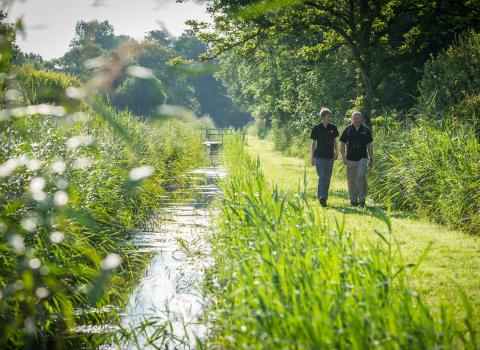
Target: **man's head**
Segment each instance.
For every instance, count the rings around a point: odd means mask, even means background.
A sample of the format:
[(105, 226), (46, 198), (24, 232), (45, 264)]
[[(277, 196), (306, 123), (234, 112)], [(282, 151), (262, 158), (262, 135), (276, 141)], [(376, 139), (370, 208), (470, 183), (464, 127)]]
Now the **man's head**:
[(363, 121), (363, 117), (361, 113), (362, 112), (356, 111), (352, 113), (351, 118), (352, 124), (356, 127), (360, 127)]
[(322, 108), (319, 113), (321, 120), (324, 123), (331, 123), (332, 121), (332, 113), (329, 109), (325, 108)]

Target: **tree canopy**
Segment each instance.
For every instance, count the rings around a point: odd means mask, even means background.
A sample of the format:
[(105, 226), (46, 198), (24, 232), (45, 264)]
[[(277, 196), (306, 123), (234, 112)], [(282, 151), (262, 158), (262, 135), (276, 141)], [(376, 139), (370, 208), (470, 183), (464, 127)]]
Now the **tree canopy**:
[[(345, 0), (341, 1), (295, 0), (254, 1), (250, 0), (213, 0), (209, 10), (215, 17), (215, 32), (204, 32), (204, 37), (214, 45), (211, 56), (217, 57), (229, 50), (235, 49), (236, 54), (243, 54), (250, 58), (258, 56), (258, 52), (287, 50), (292, 55), (303, 58), (308, 62), (315, 64), (343, 47), (347, 48), (349, 57), (356, 71), (355, 79), (357, 97), (355, 104), (357, 108), (361, 108), (369, 120), (373, 109), (378, 105), (377, 98), (386, 96), (391, 99), (390, 104), (395, 107), (410, 107), (413, 100), (407, 96), (416, 90), (416, 84), (421, 78), (423, 65), (430, 55), (438, 52), (452, 43), (456, 34), (469, 28), (479, 28), (479, 1), (443, 1), (433, 2), (425, 0), (417, 1), (410, 0), (390, 1)], [(388, 91), (391, 86), (395, 86), (395, 91)], [(277, 43), (276, 47), (272, 49), (272, 42)], [(393, 85), (384, 83), (394, 81)]]

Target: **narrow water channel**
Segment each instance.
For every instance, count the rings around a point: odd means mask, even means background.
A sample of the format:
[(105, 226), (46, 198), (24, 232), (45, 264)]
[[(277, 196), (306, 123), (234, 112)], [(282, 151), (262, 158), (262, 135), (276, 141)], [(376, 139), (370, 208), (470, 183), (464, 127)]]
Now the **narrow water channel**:
[(116, 310), (123, 315), (121, 327), (107, 325), (99, 326), (77, 326), (77, 332), (90, 334), (117, 333), (117, 339), (114, 343), (102, 345), (98, 348), (103, 350), (118, 349), (195, 349), (197, 342), (206, 337), (208, 329), (204, 321), (204, 308), (201, 287), (205, 270), (211, 263), (208, 244), (206, 238), (211, 229), (211, 222), (216, 213), (211, 204), (220, 194), (218, 180), (224, 176), (224, 170), (220, 165), (218, 153), (208, 149), (209, 157), (208, 165), (184, 174), (193, 185), (187, 188), (177, 190), (166, 196), (159, 205), (158, 213), (153, 215), (142, 230), (135, 234), (132, 241), (136, 253), (151, 254), (151, 260), (130, 296), (128, 305), (124, 311)]
[[(209, 165), (184, 174), (195, 184), (190, 188), (177, 191), (160, 204), (160, 216), (152, 218), (146, 230), (138, 233), (134, 238), (134, 244), (139, 252), (154, 253), (153, 257), (145, 273), (132, 293), (126, 312), (125, 324), (133, 329), (140, 327), (143, 332), (136, 339), (123, 344), (122, 348), (131, 349), (149, 349), (148, 338), (154, 339), (155, 346), (181, 349), (194, 349), (197, 341), (205, 337), (208, 330), (203, 319), (203, 301), (200, 289), (204, 271), (211, 264), (206, 236), (211, 228), (211, 221), (216, 212), (209, 206), (219, 195), (218, 179), (224, 176), (224, 171), (220, 165), (217, 152), (209, 155)], [(155, 323), (143, 329), (146, 320)], [(169, 214), (165, 221), (165, 213)]]
[[(156, 221), (154, 217), (146, 229), (134, 236), (134, 244), (139, 252), (154, 253), (152, 260), (132, 294), (126, 312), (125, 323), (133, 329), (148, 320), (155, 320), (155, 324), (144, 330), (140, 337), (140, 341), (131, 341), (123, 345), (128, 349), (137, 349), (140, 342), (141, 349), (148, 349), (146, 337), (159, 337), (161, 347), (194, 349), (196, 341), (205, 337), (207, 329), (203, 320), (203, 302), (199, 284), (203, 282), (203, 273), (210, 263), (209, 252), (206, 236), (211, 228), (211, 221), (215, 211), (209, 206), (219, 194), (218, 179), (224, 176), (224, 170), (219, 166), (218, 155), (214, 154), (210, 156), (208, 166), (188, 172), (185, 176), (194, 181), (194, 186), (184, 191), (177, 191), (160, 205), (161, 213)], [(165, 212), (169, 218), (165, 221)]]

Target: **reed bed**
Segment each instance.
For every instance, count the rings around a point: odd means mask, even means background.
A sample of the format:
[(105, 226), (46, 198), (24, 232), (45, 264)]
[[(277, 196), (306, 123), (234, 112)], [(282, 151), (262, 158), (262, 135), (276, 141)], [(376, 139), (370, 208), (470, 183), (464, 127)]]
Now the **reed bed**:
[(425, 303), (421, 295), (409, 286), (408, 279), (416, 270), (424, 255), (413, 266), (404, 266), (397, 246), (392, 238), (389, 215), (378, 213), (383, 217), (384, 227), (376, 229), (368, 243), (360, 246), (352, 234), (345, 231), (340, 221), (333, 227), (327, 226), (325, 218), (309, 205), (305, 190), (300, 186), (296, 194), (287, 194), (267, 182), (258, 161), (250, 159), (243, 150), (242, 143), (238, 140), (225, 145), (225, 153), (229, 167), (229, 177), (222, 183), (223, 197), (218, 229), (212, 237), (212, 253), (215, 262), (206, 291), (210, 298), (209, 320), (214, 328), (205, 346), (215, 348), (282, 349), (365, 349), (370, 348), (393, 349), (425, 349), (478, 348), (475, 339), (476, 334), (467, 318), (464, 325), (455, 324), (450, 306), (446, 305), (433, 308)]
[[(111, 322), (116, 316), (149, 256), (133, 253), (129, 238), (158, 206), (161, 196), (184, 180), (177, 175), (202, 163), (204, 157), (200, 140), (200, 127), (195, 121), (166, 117), (159, 121), (143, 121), (127, 112), (119, 112), (99, 101), (85, 104), (82, 111), (60, 116), (29, 114), (0, 120), (0, 258), (0, 348), (51, 349), (80, 345), (75, 325)], [(80, 342), (89, 349), (102, 340), (85, 337)], [(33, 108), (49, 108), (49, 114), (54, 107), (42, 106)]]
[(371, 180), (371, 189), (370, 194), (373, 199), (399, 209), (407, 209), (413, 211), (420, 217), (426, 217), (453, 228), (476, 234), (480, 233), (480, 146), (474, 128), (465, 125), (457, 126), (445, 119), (440, 125), (428, 122), (421, 122), (409, 127), (390, 127), (386, 129), (376, 128), (378, 132), (375, 138), (376, 159)]

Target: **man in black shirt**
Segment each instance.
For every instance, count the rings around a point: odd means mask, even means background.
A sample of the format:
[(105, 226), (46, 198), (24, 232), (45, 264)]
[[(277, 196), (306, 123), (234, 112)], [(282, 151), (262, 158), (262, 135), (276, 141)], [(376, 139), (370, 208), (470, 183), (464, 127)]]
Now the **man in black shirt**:
[(334, 160), (338, 159), (338, 152), (336, 139), (339, 135), (337, 127), (332, 122), (331, 110), (324, 108), (322, 108), (320, 112), (321, 122), (313, 127), (310, 137), (312, 139), (311, 150), (311, 163), (316, 166), (317, 173), (319, 177), (318, 186), (318, 199), (323, 207), (326, 207), (327, 203), (328, 195)]
[(364, 207), (368, 189), (366, 174), (369, 169), (373, 166), (373, 139), (371, 131), (367, 126), (363, 124), (363, 118), (361, 113), (357, 111), (352, 114), (351, 118), (352, 124), (345, 128), (340, 138), (341, 144), (341, 150), (343, 162), (347, 168), (347, 177), (350, 201), (351, 205)]

